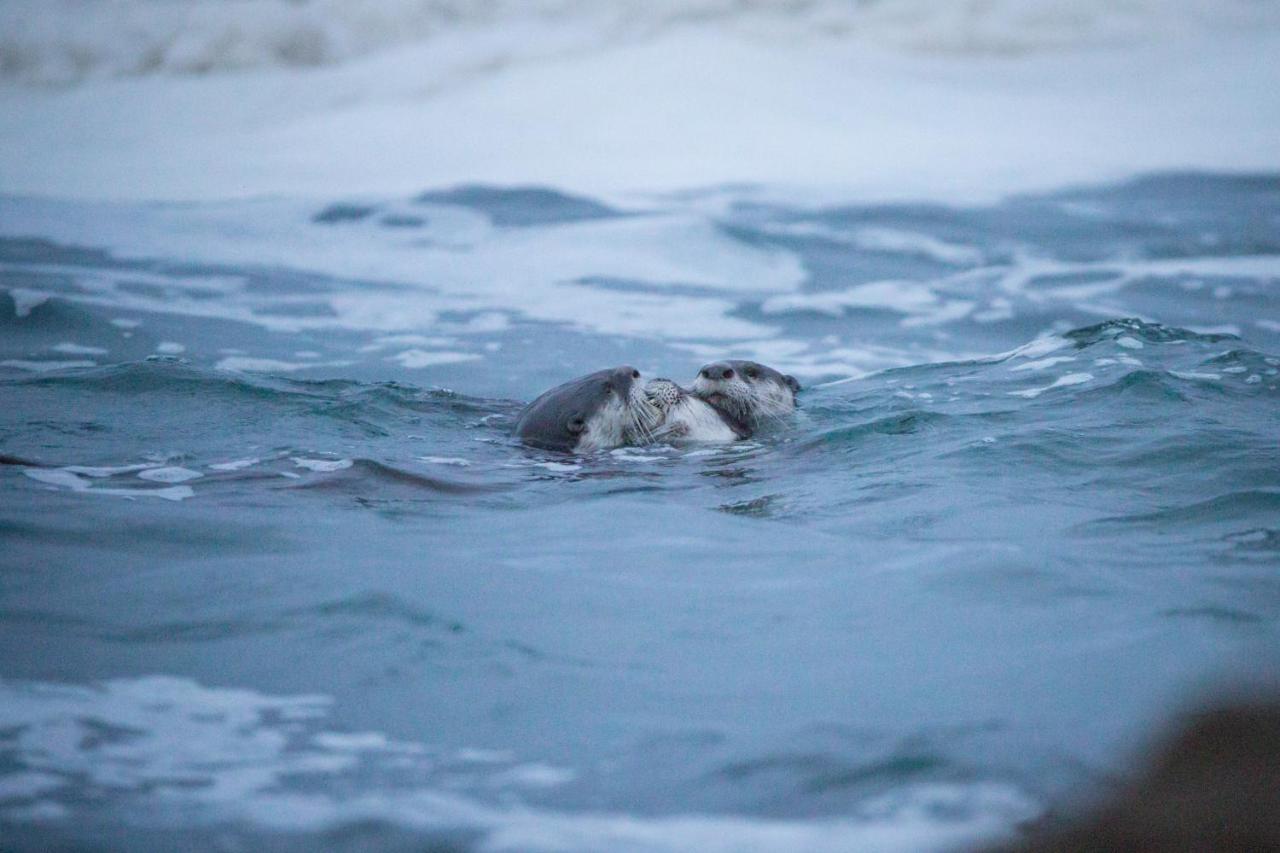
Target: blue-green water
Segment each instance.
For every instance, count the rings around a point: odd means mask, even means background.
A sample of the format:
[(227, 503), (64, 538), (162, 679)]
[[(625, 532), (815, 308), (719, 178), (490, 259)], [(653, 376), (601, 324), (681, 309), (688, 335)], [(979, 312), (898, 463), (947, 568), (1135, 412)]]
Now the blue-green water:
[[(116, 847), (299, 845), (418, 847), (426, 840), (477, 849), (930, 849), (999, 832), (1111, 783), (1152, 730), (1206, 690), (1271, 672), (1280, 648), (1280, 177), (1168, 175), (976, 208), (784, 204), (755, 188), (731, 188), (624, 204), (527, 189), (469, 188), (398, 200), (139, 206), (0, 200), (0, 806), (0, 827), (19, 848), (96, 838)], [(795, 419), (749, 442), (722, 448), (633, 448), (578, 459), (519, 448), (507, 435), (521, 401), (566, 378), (619, 363), (687, 382), (704, 360), (750, 356), (797, 374), (807, 386)]]

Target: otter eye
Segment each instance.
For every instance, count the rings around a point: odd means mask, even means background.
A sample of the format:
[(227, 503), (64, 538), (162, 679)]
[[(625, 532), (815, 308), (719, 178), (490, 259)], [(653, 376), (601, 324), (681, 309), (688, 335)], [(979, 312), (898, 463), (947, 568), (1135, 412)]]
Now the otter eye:
[(613, 392), (613, 384), (607, 381), (603, 383), (602, 389), (606, 394)]
[(759, 375), (759, 371), (754, 368), (747, 368), (745, 371), (747, 377), (751, 379), (756, 379)]
[(576, 435), (582, 433), (585, 429), (585, 420), (579, 416), (575, 416), (566, 423), (566, 428), (569, 433)]
[(637, 370), (633, 370), (632, 373), (632, 379), (636, 379), (640, 378), (640, 372)]

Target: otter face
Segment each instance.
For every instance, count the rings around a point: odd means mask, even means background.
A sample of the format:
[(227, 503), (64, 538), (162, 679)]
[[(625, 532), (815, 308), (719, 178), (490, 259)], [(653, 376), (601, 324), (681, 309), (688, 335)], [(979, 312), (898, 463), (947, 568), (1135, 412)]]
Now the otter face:
[(703, 366), (692, 386), (692, 393), (746, 425), (753, 428), (771, 419), (776, 419), (793, 411), (796, 407), (796, 394), (802, 388), (795, 378), (756, 362), (743, 360), (727, 360)]
[(707, 402), (687, 392), (677, 384), (667, 379), (652, 379), (644, 387), (644, 393), (659, 414), (659, 422), (648, 429), (651, 440), (679, 444), (690, 442), (709, 443), (724, 443), (750, 437), (750, 430)]
[(668, 413), (679, 402), (684, 393), (678, 385), (670, 380), (662, 378), (656, 378), (648, 381), (645, 385), (643, 390), (646, 397), (661, 413)]
[(617, 447), (633, 441), (635, 436), (645, 434), (647, 423), (659, 418), (637, 381), (641, 374), (629, 365), (596, 372), (560, 385), (539, 396), (522, 411), (515, 424), (515, 434), (525, 444), (543, 449), (582, 453)]

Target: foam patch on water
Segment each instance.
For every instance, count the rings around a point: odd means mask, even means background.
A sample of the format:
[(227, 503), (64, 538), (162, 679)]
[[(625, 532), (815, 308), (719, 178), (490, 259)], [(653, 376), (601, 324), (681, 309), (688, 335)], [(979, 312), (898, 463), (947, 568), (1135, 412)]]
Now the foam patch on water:
[(431, 352), (418, 349), (410, 349), (389, 357), (385, 360), (395, 362), (408, 369), (420, 369), (433, 366), (456, 364), (481, 359), (479, 355), (461, 352), (441, 351)]
[[(120, 488), (97, 486), (71, 468), (52, 469), (34, 468), (24, 468), (23, 473), (29, 478), (48, 485), (67, 489), (73, 492), (100, 495), (118, 496), (131, 499), (141, 497), (158, 498), (171, 501), (180, 501), (194, 496), (194, 491), (190, 486), (176, 485), (165, 488)], [(100, 478), (107, 475), (90, 474), (91, 477)]]
[(324, 459), (293, 457), (292, 460), (296, 466), (317, 472), (325, 473), (348, 469), (354, 465), (353, 460), (349, 459), (328, 460)]
[(1070, 356), (1054, 356), (1027, 362), (1016, 365), (1009, 369), (1014, 372), (1028, 370), (1037, 371), (1043, 370), (1058, 364), (1075, 361), (1076, 359)]
[(875, 308), (888, 310), (911, 316), (928, 317), (937, 313), (939, 306), (939, 298), (926, 282), (896, 281), (881, 281), (855, 286), (842, 291), (837, 291), (772, 297), (762, 302), (761, 309), (766, 315), (809, 310), (840, 318), (849, 308)]
[(1039, 396), (1047, 391), (1057, 388), (1067, 387), (1087, 383), (1094, 378), (1092, 374), (1086, 373), (1072, 373), (1060, 377), (1047, 386), (1008, 392), (1011, 395), (1031, 399)]
[(63, 354), (72, 355), (104, 355), (108, 354), (109, 350), (102, 347), (83, 345), (72, 342), (63, 342), (51, 347), (53, 351)]
[(229, 356), (217, 361), (215, 368), (221, 370), (242, 372), (287, 373), (304, 369), (326, 367), (339, 367), (349, 365), (350, 361), (317, 362), (313, 361), (299, 362), (290, 362), (277, 359), (240, 356)]
[(212, 464), (208, 466), (211, 470), (220, 471), (235, 471), (244, 469), (258, 464), (261, 460), (257, 457), (247, 458)]
[[(398, 741), (378, 732), (340, 732), (323, 728), (332, 700), (318, 695), (270, 696), (243, 689), (207, 687), (181, 677), (149, 676), (85, 686), (0, 681), (0, 727), (12, 760), (0, 774), (0, 816), (20, 821), (71, 820), (85, 805), (82, 790), (108, 790), (128, 822), (156, 826), (246, 821), (253, 826), (285, 832), (316, 831), (378, 820), (416, 831), (470, 830), (482, 833), (481, 849), (497, 851), (678, 850), (923, 850), (1004, 837), (1015, 822), (1034, 815), (1037, 807), (1013, 789), (994, 784), (916, 786), (852, 805), (850, 817), (800, 821), (717, 815), (636, 816), (598, 812), (573, 813), (518, 805), (497, 805), (462, 792), (459, 783), (479, 784), (479, 790), (511, 793), (560, 787), (576, 778), (573, 769), (540, 762), (522, 762), (510, 753), (471, 749), (441, 752), (421, 743)], [(353, 796), (343, 783), (353, 777), (403, 780), (369, 785)]]
[[(482, 338), (510, 331), (513, 321), (528, 320), (561, 325), (587, 333), (658, 341), (708, 358), (739, 357), (765, 362), (807, 380), (860, 376), (890, 367), (983, 357), (989, 350), (959, 345), (956, 329), (973, 341), (973, 326), (1059, 310), (1112, 317), (1144, 315), (1124, 305), (1129, 290), (1148, 286), (1153, 279), (1232, 280), (1236, 293), (1260, 292), (1280, 274), (1280, 255), (1135, 258), (1123, 252), (1106, 261), (1062, 261), (1019, 246), (988, 262), (976, 249), (908, 229), (848, 227), (854, 249), (874, 245), (877, 251), (965, 268), (933, 275), (875, 280), (825, 290), (826, 281), (811, 288), (803, 250), (739, 236), (700, 210), (707, 198), (695, 194), (616, 209), (542, 190), (552, 204), (594, 205), (607, 213), (591, 218), (506, 226), (505, 194), (534, 191), (489, 189), (493, 210), (467, 206), (465, 192), (430, 194), (416, 201), (371, 200), (367, 209), (408, 207), (422, 213), (420, 226), (387, 229), (371, 223), (317, 224), (314, 204), (280, 200), (194, 207), (106, 205), (70, 210), (59, 203), (19, 198), (0, 208), (0, 225), (72, 243), (103, 240), (127, 257), (164, 257), (176, 252), (213, 265), (249, 264), (241, 275), (226, 273), (227, 266), (138, 269), (13, 261), (0, 263), (9, 272), (49, 279), (59, 298), (120, 309), (233, 320), (285, 332), (351, 330), (371, 336), (355, 349), (408, 371), (479, 363), (504, 343)], [(347, 360), (320, 361), (312, 349), (294, 359), (225, 351), (215, 366), (228, 371), (283, 373), (351, 366)], [(820, 337), (795, 330), (831, 318), (876, 324), (881, 313), (890, 314), (902, 330), (922, 330), (906, 345), (888, 346), (849, 331)], [(260, 264), (330, 277), (302, 295), (252, 278)], [(1035, 343), (1002, 357), (1037, 360), (1066, 343)], [(845, 231), (826, 221), (785, 223), (784, 229), (840, 234)], [(30, 370), (55, 369), (56, 364), (14, 359), (8, 366)], [(1144, 346), (1138, 339), (1117, 332), (1119, 347)]]
[(39, 360), (7, 359), (0, 362), (0, 367), (4, 367), (38, 373), (62, 370), (79, 369), (97, 366), (96, 362), (88, 360)]
[(48, 300), (49, 294), (44, 292), (23, 288), (13, 288), (8, 291), (15, 304), (15, 316), (21, 319), (29, 316), (32, 310)]
[(204, 475), (198, 471), (176, 466), (148, 468), (139, 472), (136, 476), (141, 479), (155, 482), (172, 483), (179, 483), (200, 478)]
[[(33, 230), (60, 240), (91, 245), (107, 244), (128, 256), (171, 257), (176, 253), (191, 261), (276, 266), (359, 280), (385, 282), (387, 286), (296, 296), (247, 287), (243, 277), (214, 274), (177, 274), (19, 262), (0, 263), (0, 270), (67, 277), (71, 283), (59, 296), (88, 304), (242, 321), (281, 331), (339, 328), (384, 333), (375, 343), (408, 345), (391, 358), (411, 367), (471, 360), (478, 356), (454, 349), (436, 352), (434, 343), (416, 343), (411, 336), (431, 328), (425, 339), (500, 333), (510, 326), (509, 313), (608, 335), (639, 335), (713, 340), (771, 336), (775, 329), (734, 316), (739, 294), (788, 292), (796, 289), (805, 277), (803, 266), (791, 252), (750, 246), (723, 233), (714, 223), (681, 210), (509, 230), (494, 228), (473, 212), (461, 233), (448, 213), (457, 209), (437, 202), (422, 205), (432, 214), (420, 233), (407, 237), (398, 229), (327, 231), (319, 243), (305, 203), (280, 201), (187, 208), (106, 206), (98, 210), (105, 218), (68, 217), (53, 204), (32, 202), (22, 214), (7, 205), (0, 209), (0, 232)], [(217, 363), (221, 369), (282, 372), (323, 365), (231, 354)], [(440, 321), (446, 311), (470, 315), (458, 322)], [(157, 287), (140, 290), (138, 281)]]

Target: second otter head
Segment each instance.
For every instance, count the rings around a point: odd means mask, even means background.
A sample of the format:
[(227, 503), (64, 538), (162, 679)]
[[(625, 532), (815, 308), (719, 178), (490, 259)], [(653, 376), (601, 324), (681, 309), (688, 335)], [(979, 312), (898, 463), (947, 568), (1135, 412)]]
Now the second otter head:
[(515, 427), (516, 435), (523, 443), (544, 449), (581, 453), (609, 449), (635, 442), (637, 435), (647, 434), (647, 423), (661, 417), (641, 389), (639, 372), (629, 365), (590, 374), (567, 382), (544, 393), (527, 406), (518, 416)]
[(790, 413), (796, 409), (796, 395), (801, 389), (800, 383), (793, 377), (757, 362), (745, 360), (726, 360), (704, 365), (692, 385), (692, 393), (752, 428)]

